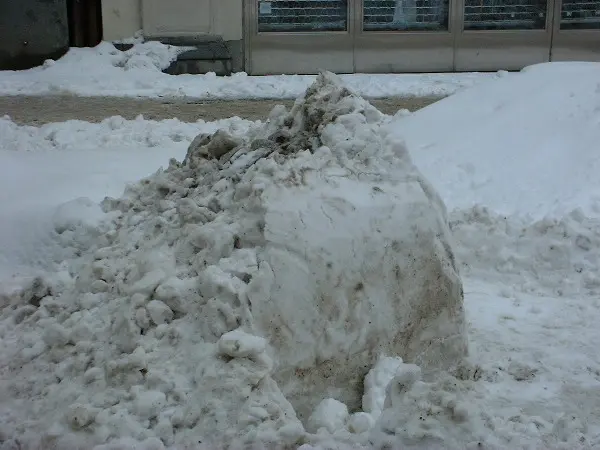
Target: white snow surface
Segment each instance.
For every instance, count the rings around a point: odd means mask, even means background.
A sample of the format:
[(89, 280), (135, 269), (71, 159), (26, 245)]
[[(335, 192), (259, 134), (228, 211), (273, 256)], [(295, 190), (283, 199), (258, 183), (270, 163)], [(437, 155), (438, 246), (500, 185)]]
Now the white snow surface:
[(598, 216), (600, 212), (600, 153), (598, 149), (598, 132), (600, 125), (600, 64), (580, 62), (540, 64), (528, 67), (516, 76), (497, 79), (493, 83), (473, 87), (393, 123), (393, 130), (406, 141), (415, 163), (439, 191), (450, 208), (467, 208), (480, 204), (500, 214), (527, 216), (538, 219), (546, 215), (560, 217), (579, 207), (588, 215)]
[[(73, 48), (57, 61), (49, 60), (42, 66), (22, 71), (0, 71), (0, 95), (57, 95), (71, 94), (87, 96), (174, 97), (181, 98), (210, 99), (296, 98), (315, 80), (315, 76), (289, 75), (250, 76), (242, 72), (226, 77), (218, 77), (213, 73), (202, 75), (169, 75), (162, 72), (176, 57), (178, 52), (186, 49), (165, 45), (158, 42), (136, 43), (134, 47), (124, 52), (117, 50), (111, 43), (103, 42), (94, 48)], [(362, 74), (342, 75), (344, 82), (358, 94), (369, 97), (408, 96), (445, 96), (467, 87), (505, 76), (513, 76), (505, 72), (498, 73), (398, 74), (370, 75)]]
[[(469, 328), (470, 354), (468, 361), (451, 373), (424, 380), (418, 367), (384, 354), (366, 379), (362, 411), (348, 411), (335, 399), (324, 399), (311, 418), (317, 434), (302, 434), (298, 424), (290, 423), (286, 436), (303, 436), (302, 450), (392, 446), (391, 448), (568, 450), (600, 448), (600, 354), (596, 345), (600, 312), (600, 219), (597, 207), (600, 124), (600, 64), (554, 63), (531, 67), (520, 74), (470, 89), (414, 114), (381, 119), (407, 142), (412, 158), (437, 189), (447, 205), (465, 288), (465, 305)], [(255, 125), (235, 118), (218, 124), (135, 121), (113, 118), (96, 125), (73, 121), (36, 128), (17, 126), (7, 118), (0, 120), (1, 255), (4, 260), (3, 296), (23, 285), (19, 278), (5, 278), (18, 266), (24, 274), (55, 271), (64, 257), (71, 262), (79, 244), (84, 252), (91, 234), (102, 228), (97, 202), (105, 195), (118, 195), (124, 184), (150, 174), (171, 157), (183, 159), (187, 145), (196, 134), (224, 127), (237, 137)], [(58, 391), (49, 388), (68, 372), (47, 373), (43, 370), (16, 379), (19, 358), (52, 358), (60, 363), (74, 336), (87, 330), (49, 324), (42, 335), (31, 325), (33, 307), (15, 311), (3, 308), (0, 329), (1, 450), (19, 448), (11, 436), (28, 434), (33, 443), (44, 431), (35, 421)], [(139, 450), (162, 449), (166, 445), (147, 430), (169, 430), (152, 416), (170, 400), (161, 389), (177, 379), (156, 377), (155, 391), (132, 390), (125, 399), (112, 388), (93, 398), (116, 418), (99, 415), (76, 390), (62, 392), (70, 408), (53, 410), (57, 418), (67, 418), (72, 427), (89, 427), (92, 420), (119, 428), (123, 437), (97, 450), (135, 448)], [(232, 334), (219, 345), (226, 354), (236, 351), (259, 353), (263, 343), (259, 337)], [(64, 423), (47, 431), (40, 448), (71, 448)], [(139, 351), (115, 365), (143, 368), (148, 353)], [(96, 308), (105, 285), (97, 284), (98, 293), (78, 300), (88, 309)], [(172, 320), (164, 307), (155, 304), (154, 314), (158, 321)], [(85, 378), (92, 386), (105, 372), (87, 369)], [(54, 315), (64, 307), (49, 300), (45, 309)], [(58, 241), (54, 224), (67, 231), (67, 241)], [(163, 323), (163, 341), (178, 340)], [(54, 287), (69, 282), (68, 276), (52, 278)], [(139, 322), (155, 320), (140, 312)], [(89, 363), (84, 359), (74, 365), (83, 369)], [(119, 406), (123, 400), (128, 406), (127, 413)], [(89, 317), (85, 320), (103, 321), (103, 317)], [(270, 422), (265, 432), (278, 427)], [(82, 338), (79, 349), (89, 345)], [(49, 135), (64, 137), (55, 142)]]

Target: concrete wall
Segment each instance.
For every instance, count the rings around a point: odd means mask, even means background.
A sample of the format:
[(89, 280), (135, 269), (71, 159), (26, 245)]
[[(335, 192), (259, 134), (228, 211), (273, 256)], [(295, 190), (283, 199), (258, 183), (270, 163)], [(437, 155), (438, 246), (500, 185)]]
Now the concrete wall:
[(102, 0), (102, 14), (105, 40), (116, 40), (131, 37), (138, 29), (143, 29), (145, 36), (180, 36), (204, 34), (208, 34), (221, 36), (225, 41), (232, 41), (241, 40), (243, 36), (243, 27), (242, 0)]
[(103, 40), (113, 41), (131, 37), (138, 31), (142, 29), (141, 4), (141, 0), (102, 0)]
[(66, 0), (0, 0), (0, 70), (16, 70), (30, 68), (41, 64), (47, 59), (57, 59), (67, 51), (69, 46), (69, 37)]

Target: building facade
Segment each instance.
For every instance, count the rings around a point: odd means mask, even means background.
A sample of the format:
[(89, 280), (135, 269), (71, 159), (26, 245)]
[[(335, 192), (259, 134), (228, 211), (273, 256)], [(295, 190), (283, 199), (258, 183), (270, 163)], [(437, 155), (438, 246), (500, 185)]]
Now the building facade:
[(376, 73), (513, 70), (536, 63), (571, 60), (600, 61), (600, 0), (270, 0), (102, 0), (103, 39), (114, 40), (128, 37), (141, 28), (147, 38), (215, 36), (223, 39), (230, 51), (237, 67), (251, 74), (310, 74), (324, 68), (339, 73)]

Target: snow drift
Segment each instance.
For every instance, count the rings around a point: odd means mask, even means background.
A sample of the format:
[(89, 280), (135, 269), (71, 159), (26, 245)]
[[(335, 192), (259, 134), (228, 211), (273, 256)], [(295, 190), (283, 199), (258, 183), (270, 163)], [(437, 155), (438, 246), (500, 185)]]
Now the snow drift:
[[(392, 132), (405, 140), (415, 164), (439, 192), (450, 211), (481, 206), (508, 217), (518, 216), (529, 220), (541, 220), (546, 216), (560, 218), (579, 208), (588, 217), (600, 217), (600, 153), (592, 150), (597, 148), (600, 119), (600, 87), (598, 81), (600, 64), (589, 62), (551, 62), (528, 67), (518, 74), (503, 76), (491, 82), (467, 89), (392, 123)], [(578, 80), (565, 86), (565, 79)]]
[(88, 446), (122, 438), (184, 446), (261, 443), (281, 446), (301, 443), (306, 436), (301, 420), (318, 429), (319, 408), (309, 416), (324, 398), (334, 398), (353, 410), (360, 409), (365, 375), (381, 354), (396, 355), (428, 372), (456, 366), (467, 352), (462, 286), (452, 252), (445, 208), (441, 200), (412, 164), (403, 143), (388, 137), (380, 112), (342, 86), (336, 75), (322, 74), (290, 111), (275, 107), (267, 123), (239, 138), (222, 131), (196, 137), (182, 163), (172, 160), (168, 168), (128, 188), (122, 198), (103, 201), (106, 220), (78, 259), (69, 261), (58, 283), (40, 280), (7, 302), (12, 302), (15, 325), (18, 352), (12, 358), (13, 392), (46, 398), (30, 415), (40, 444), (69, 448), (84, 440)]
[[(132, 49), (120, 52), (112, 43), (102, 42), (94, 48), (72, 48), (58, 61), (47, 60), (43, 66), (21, 71), (0, 71), (0, 95), (46, 95), (69, 94), (83, 96), (99, 96), (164, 98), (223, 99), (265, 99), (284, 98), (293, 99), (301, 95), (315, 79), (315, 75), (287, 75), (249, 76), (244, 72), (238, 72), (226, 77), (218, 77), (213, 71), (203, 75), (185, 74), (174, 76), (161, 72), (175, 60), (180, 52), (190, 48), (166, 45), (155, 41), (140, 42), (135, 38)], [(439, 73), (435, 74), (350, 74), (342, 76), (345, 82), (356, 92), (363, 96), (384, 98), (391, 97), (443, 97), (472, 86), (498, 78), (496, 73)]]

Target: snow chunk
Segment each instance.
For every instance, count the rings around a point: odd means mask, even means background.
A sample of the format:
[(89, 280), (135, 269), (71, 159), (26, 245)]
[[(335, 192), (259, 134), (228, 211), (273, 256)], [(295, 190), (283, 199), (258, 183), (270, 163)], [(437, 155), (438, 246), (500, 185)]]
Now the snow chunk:
[(49, 326), (44, 334), (43, 339), (46, 344), (50, 346), (62, 346), (66, 345), (69, 341), (69, 331), (59, 324), (54, 323)]
[(92, 423), (95, 419), (95, 415), (92, 409), (85, 405), (75, 404), (70, 407), (67, 413), (67, 420), (70, 426), (75, 429), (80, 429)]
[(402, 358), (380, 357), (376, 364), (369, 372), (364, 380), (365, 392), (362, 399), (362, 407), (364, 412), (370, 413), (373, 419), (377, 420), (383, 410), (386, 397), (386, 389), (394, 377), (403, 365)]
[(172, 321), (173, 317), (173, 311), (164, 303), (158, 300), (151, 300), (146, 307), (153, 322), (157, 325), (163, 324)]
[(135, 413), (140, 417), (146, 419), (155, 418), (166, 404), (166, 397), (164, 393), (159, 391), (147, 391), (138, 394), (135, 400)]
[(264, 338), (250, 335), (238, 329), (227, 333), (222, 336), (219, 341), (219, 351), (223, 354), (232, 357), (250, 357), (258, 355), (264, 352), (266, 348), (267, 342)]
[(329, 433), (333, 433), (337, 430), (342, 429), (345, 425), (349, 417), (348, 410), (346, 405), (334, 399), (328, 398), (330, 399), (324, 399), (317, 407), (308, 420), (307, 431), (315, 433), (319, 431), (321, 428), (325, 428)]
[(359, 412), (351, 415), (348, 424), (348, 429), (351, 433), (360, 434), (369, 431), (374, 425), (375, 421), (372, 415), (364, 412)]
[(421, 448), (457, 450), (467, 448), (498, 448), (490, 433), (490, 423), (483, 412), (460, 401), (467, 389), (460, 381), (448, 375), (444, 375), (432, 382), (421, 381), (421, 371), (419, 367), (411, 364), (403, 364), (388, 387), (384, 410), (379, 420), (371, 432), (370, 440), (378, 448), (386, 445), (395, 448)]
[(163, 270), (159, 269), (155, 269), (147, 273), (130, 288), (132, 293), (139, 293), (148, 295), (154, 292), (154, 291), (167, 276)]

